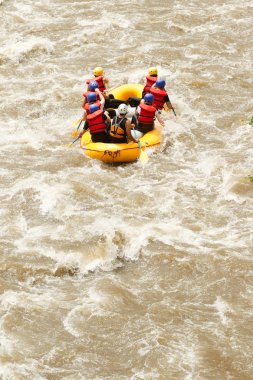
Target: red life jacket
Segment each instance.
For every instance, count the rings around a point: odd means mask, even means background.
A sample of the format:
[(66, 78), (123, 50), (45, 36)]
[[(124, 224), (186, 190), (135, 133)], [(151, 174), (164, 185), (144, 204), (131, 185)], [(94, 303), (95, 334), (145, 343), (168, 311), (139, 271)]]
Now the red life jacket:
[(91, 114), (90, 114), (87, 116), (88, 126), (89, 129), (91, 134), (93, 134), (107, 130), (106, 129), (106, 125), (105, 121), (102, 116), (103, 115), (103, 111), (102, 110), (98, 110)]
[(145, 104), (146, 103), (140, 103), (140, 113), (138, 117), (138, 122), (140, 122), (146, 124), (153, 124), (154, 122), (154, 120), (155, 114), (157, 110), (154, 106)]
[(162, 109), (164, 105), (164, 98), (167, 94), (166, 90), (152, 87), (150, 88), (150, 92), (154, 97), (154, 105), (155, 105), (157, 109)]
[(92, 81), (96, 81), (98, 83), (98, 87), (101, 92), (104, 92), (106, 89), (103, 79), (103, 76), (97, 76), (99, 77), (94, 77), (90, 79), (86, 80), (87, 85), (88, 84)]
[(157, 76), (146, 76), (146, 84), (144, 88), (143, 93), (145, 94), (150, 92), (150, 87), (156, 82), (157, 78)]
[(100, 99), (99, 94), (98, 94), (94, 91), (88, 91), (83, 93), (83, 98), (84, 96), (87, 100), (87, 95), (90, 93), (96, 93), (97, 99), (98, 101)]
[(94, 104), (98, 105), (98, 106), (101, 110), (101, 105), (100, 101), (96, 100), (98, 101), (91, 103), (86, 103), (83, 108), (84, 108), (88, 116), (90, 114), (89, 107), (90, 109), (90, 105)]

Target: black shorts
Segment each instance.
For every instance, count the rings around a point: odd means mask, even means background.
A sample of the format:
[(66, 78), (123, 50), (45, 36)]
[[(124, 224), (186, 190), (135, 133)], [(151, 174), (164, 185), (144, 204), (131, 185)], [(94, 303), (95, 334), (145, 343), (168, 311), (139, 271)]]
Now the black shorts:
[(137, 124), (137, 128), (136, 129), (141, 132), (145, 134), (146, 133), (154, 129), (154, 124), (145, 124), (140, 122)]
[(127, 101), (130, 106), (132, 107), (136, 107), (140, 104), (141, 98), (135, 97), (129, 97)]
[(126, 102), (122, 100), (111, 98), (107, 98), (106, 100), (105, 98), (105, 103), (104, 108), (106, 109), (110, 108), (117, 109), (119, 105), (123, 103), (126, 104)]
[(122, 139), (120, 138), (116, 138), (112, 136), (109, 136), (110, 142), (116, 144), (120, 144), (129, 142), (127, 140), (127, 138), (122, 138)]
[(109, 138), (108, 134), (104, 131), (100, 132), (91, 134), (92, 143), (93, 142), (100, 142), (107, 143), (109, 142)]

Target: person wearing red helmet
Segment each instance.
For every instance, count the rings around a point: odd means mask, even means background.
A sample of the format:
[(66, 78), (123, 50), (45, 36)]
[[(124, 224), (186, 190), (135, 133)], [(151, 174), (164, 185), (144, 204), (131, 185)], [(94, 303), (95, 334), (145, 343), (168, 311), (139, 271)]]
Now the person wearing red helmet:
[(111, 122), (111, 120), (107, 112), (100, 109), (98, 105), (96, 104), (91, 104), (89, 108), (89, 115), (87, 115), (87, 118), (84, 124), (83, 131), (78, 135), (80, 139), (85, 132), (85, 131), (89, 130), (91, 135), (92, 142), (102, 142), (106, 143), (109, 141), (108, 136), (107, 129)]

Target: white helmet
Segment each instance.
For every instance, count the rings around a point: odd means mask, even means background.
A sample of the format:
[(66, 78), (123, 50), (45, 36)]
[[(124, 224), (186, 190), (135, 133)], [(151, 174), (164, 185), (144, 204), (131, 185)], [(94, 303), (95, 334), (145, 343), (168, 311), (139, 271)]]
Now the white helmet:
[(123, 115), (127, 114), (128, 110), (128, 106), (125, 104), (120, 104), (118, 108), (118, 110), (119, 114)]

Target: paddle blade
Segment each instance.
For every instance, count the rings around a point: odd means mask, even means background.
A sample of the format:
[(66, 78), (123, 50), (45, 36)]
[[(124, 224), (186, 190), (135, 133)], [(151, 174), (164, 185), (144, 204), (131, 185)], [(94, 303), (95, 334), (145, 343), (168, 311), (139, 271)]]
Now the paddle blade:
[(74, 122), (73, 122), (71, 126), (74, 128), (80, 123), (82, 119), (80, 119), (82, 118), (78, 119)]
[(71, 136), (72, 138), (76, 138), (79, 134), (80, 133), (76, 130), (72, 132)]
[(143, 165), (144, 164), (149, 160), (149, 158), (145, 150), (141, 150), (140, 157), (139, 155), (139, 159)]

